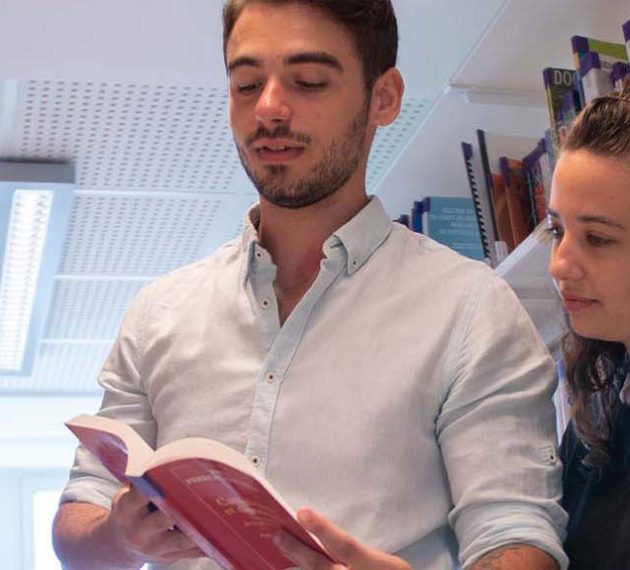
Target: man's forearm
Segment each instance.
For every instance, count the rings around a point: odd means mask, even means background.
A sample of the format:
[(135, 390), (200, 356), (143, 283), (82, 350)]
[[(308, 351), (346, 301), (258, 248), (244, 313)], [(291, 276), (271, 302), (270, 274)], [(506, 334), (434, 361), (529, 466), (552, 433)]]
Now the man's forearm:
[(558, 570), (559, 566), (554, 558), (544, 551), (534, 546), (522, 544), (516, 544), (499, 548), (487, 554), (475, 562), (470, 568), (470, 570)]
[(55, 520), (53, 535), (55, 550), (65, 570), (133, 570), (140, 568), (142, 564), (135, 564), (126, 558), (115, 541), (108, 527), (107, 522), (109, 510), (87, 503), (69, 503), (61, 506)]

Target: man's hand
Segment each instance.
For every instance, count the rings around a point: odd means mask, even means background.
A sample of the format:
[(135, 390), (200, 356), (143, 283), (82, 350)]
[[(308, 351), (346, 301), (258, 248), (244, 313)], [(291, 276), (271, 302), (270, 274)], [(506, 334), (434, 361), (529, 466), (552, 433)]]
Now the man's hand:
[(297, 515), (299, 522), (312, 533), (317, 536), (327, 551), (338, 563), (331, 563), (328, 559), (312, 550), (286, 533), (277, 536), (277, 542), (284, 552), (304, 570), (340, 570), (346, 568), (354, 570), (411, 570), (411, 566), (401, 559), (369, 547), (365, 546), (341, 529), (313, 510), (308, 508), (303, 508), (298, 511)]
[(146, 562), (169, 563), (186, 558), (204, 557), (203, 553), (185, 536), (173, 526), (172, 522), (162, 513), (149, 507), (149, 502), (136, 490), (125, 485), (114, 497), (111, 510), (89, 503), (73, 502), (62, 504), (54, 520), (53, 541), (56, 553), (65, 570), (139, 570)]
[(206, 556), (190, 539), (174, 526), (172, 521), (164, 514), (158, 510), (150, 508), (150, 503), (142, 494), (133, 487), (125, 486), (113, 497), (111, 513), (108, 518), (107, 524), (114, 540), (130, 561), (158, 563), (172, 563), (182, 559), (197, 558)]

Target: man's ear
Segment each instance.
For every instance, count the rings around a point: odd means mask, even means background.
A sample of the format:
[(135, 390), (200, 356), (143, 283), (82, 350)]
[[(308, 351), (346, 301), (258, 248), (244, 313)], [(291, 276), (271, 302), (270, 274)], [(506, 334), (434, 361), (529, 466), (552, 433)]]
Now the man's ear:
[(400, 112), (403, 93), (404, 93), (404, 82), (401, 74), (396, 68), (392, 67), (380, 76), (376, 81), (372, 89), (372, 95), (370, 108), (371, 122), (378, 126), (384, 126), (393, 122), (398, 116)]

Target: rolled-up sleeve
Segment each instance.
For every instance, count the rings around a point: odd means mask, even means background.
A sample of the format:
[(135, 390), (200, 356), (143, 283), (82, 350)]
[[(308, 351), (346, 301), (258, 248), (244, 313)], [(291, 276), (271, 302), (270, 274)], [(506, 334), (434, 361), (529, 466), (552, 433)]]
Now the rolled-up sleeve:
[(465, 569), (485, 553), (507, 544), (522, 543), (537, 546), (552, 555), (564, 569), (568, 563), (561, 546), (567, 517), (558, 502), (561, 494), (561, 468), (556, 449), (555, 419), (552, 395), (555, 385), (555, 366), (529, 318), (509, 286), (499, 278), (485, 274), (472, 290), (462, 317), (464, 321), (457, 343), (459, 350), (446, 375), (450, 379), (446, 397), (437, 421), (437, 434), (446, 467), (454, 506), (448, 517), (459, 541), (461, 562)]
[[(155, 446), (156, 426), (146, 394), (143, 388), (140, 367), (142, 344), (142, 323), (145, 311), (142, 291), (132, 304), (122, 322), (118, 335), (99, 375), (98, 382), (104, 390), (103, 401), (98, 414), (108, 417), (123, 420), (136, 430), (151, 446)], [(78, 446), (68, 482), (61, 496), (60, 502), (88, 502), (110, 509), (112, 498), (120, 484), (84, 446)]]

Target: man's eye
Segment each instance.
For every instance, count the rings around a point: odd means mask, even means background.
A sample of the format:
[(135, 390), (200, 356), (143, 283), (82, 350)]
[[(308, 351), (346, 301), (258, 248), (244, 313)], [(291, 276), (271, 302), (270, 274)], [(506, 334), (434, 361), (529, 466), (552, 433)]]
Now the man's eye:
[(247, 94), (255, 92), (258, 88), (260, 84), (258, 83), (248, 83), (250, 84), (237, 85), (237, 89), (238, 93), (243, 94)]
[(305, 90), (319, 90), (323, 89), (327, 86), (327, 82), (313, 82), (301, 80), (295, 82), (299, 87)]

